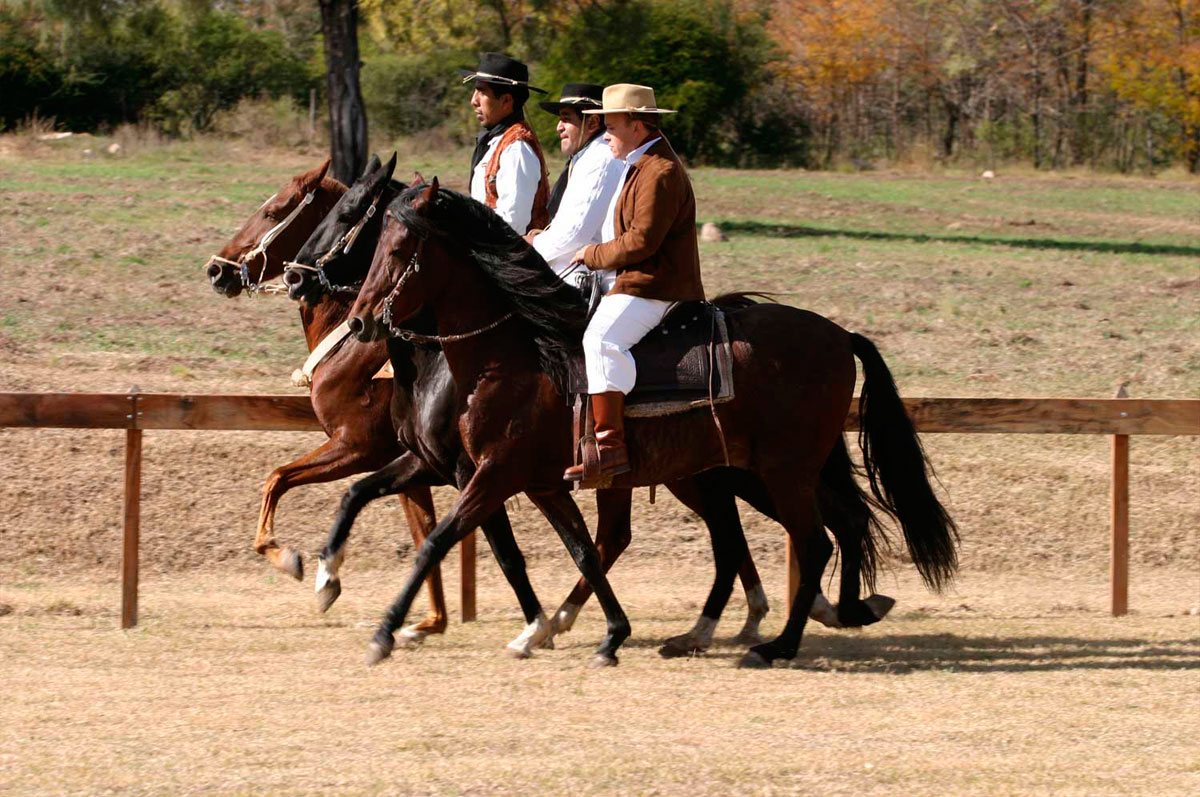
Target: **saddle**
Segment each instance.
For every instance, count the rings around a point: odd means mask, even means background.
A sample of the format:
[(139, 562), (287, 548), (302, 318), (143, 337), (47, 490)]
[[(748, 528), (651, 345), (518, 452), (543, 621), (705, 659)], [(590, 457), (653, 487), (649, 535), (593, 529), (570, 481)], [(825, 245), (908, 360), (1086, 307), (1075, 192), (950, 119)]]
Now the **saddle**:
[[(661, 323), (630, 350), (636, 361), (637, 376), (634, 388), (625, 398), (625, 418), (646, 418), (673, 415), (730, 401), (734, 398), (732, 374), (732, 355), (724, 312), (707, 302), (693, 301), (678, 304), (671, 309)], [(594, 421), (587, 392), (587, 379), (583, 356), (571, 359), (568, 386), (574, 410), (575, 464), (584, 463), (585, 473), (581, 487), (603, 486), (592, 473), (599, 473), (595, 462)], [(595, 302), (589, 301), (589, 311), (594, 311), (598, 298)]]

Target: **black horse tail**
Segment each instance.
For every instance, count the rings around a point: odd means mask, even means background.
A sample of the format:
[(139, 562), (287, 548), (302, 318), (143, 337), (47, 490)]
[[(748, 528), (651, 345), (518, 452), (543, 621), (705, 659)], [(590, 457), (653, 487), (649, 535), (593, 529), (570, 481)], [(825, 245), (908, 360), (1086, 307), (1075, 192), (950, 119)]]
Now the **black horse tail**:
[(882, 506), (900, 524), (911, 558), (929, 589), (940, 592), (952, 582), (957, 566), (957, 527), (935, 495), (930, 481), (933, 471), (901, 399), (891, 373), (874, 344), (862, 335), (851, 333), (853, 352), (863, 364), (864, 382), (859, 400), (860, 444), (864, 466), (872, 493)]

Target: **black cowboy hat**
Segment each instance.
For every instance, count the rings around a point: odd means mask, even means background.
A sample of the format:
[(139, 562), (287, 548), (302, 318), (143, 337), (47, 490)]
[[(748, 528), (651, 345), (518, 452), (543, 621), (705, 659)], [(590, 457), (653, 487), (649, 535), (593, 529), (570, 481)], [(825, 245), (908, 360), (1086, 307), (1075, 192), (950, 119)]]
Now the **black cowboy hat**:
[(571, 108), (581, 111), (588, 108), (601, 108), (603, 87), (599, 85), (583, 83), (568, 83), (563, 85), (560, 98), (557, 102), (539, 102), (538, 105), (544, 110), (557, 115), (561, 108)]
[(530, 85), (527, 65), (504, 54), (490, 52), (486, 52), (481, 55), (480, 63), (477, 69), (461, 68), (457, 70), (465, 83), (472, 81), (480, 81), (495, 85), (512, 87), (521, 86), (538, 93), (547, 94), (543, 89)]

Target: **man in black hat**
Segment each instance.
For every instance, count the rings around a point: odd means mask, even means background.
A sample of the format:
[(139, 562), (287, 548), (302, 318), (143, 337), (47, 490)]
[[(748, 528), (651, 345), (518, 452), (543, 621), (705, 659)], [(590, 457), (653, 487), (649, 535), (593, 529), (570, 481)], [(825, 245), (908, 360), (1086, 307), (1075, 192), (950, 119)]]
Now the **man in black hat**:
[(523, 63), (500, 53), (483, 53), (478, 69), (459, 69), (465, 83), (473, 83), (471, 102), (477, 118), (485, 129), (478, 136), (471, 163), (470, 193), (472, 197), (493, 209), (521, 235), (531, 228), (544, 228), (549, 220), (547, 210), (549, 186), (544, 158), (537, 138), (524, 118), (523, 108), (531, 91), (547, 93), (529, 84), (528, 67)]
[(580, 247), (601, 241), (601, 229), (607, 209), (620, 183), (623, 163), (615, 159), (603, 139), (603, 126), (598, 115), (583, 115), (582, 110), (601, 108), (602, 86), (583, 83), (564, 84), (559, 101), (538, 103), (541, 108), (560, 117), (556, 129), (560, 137), (562, 151), (568, 161), (551, 194), (550, 203), (551, 226), (544, 231), (534, 230), (529, 240), (552, 268), (564, 279), (572, 272), (571, 257)]

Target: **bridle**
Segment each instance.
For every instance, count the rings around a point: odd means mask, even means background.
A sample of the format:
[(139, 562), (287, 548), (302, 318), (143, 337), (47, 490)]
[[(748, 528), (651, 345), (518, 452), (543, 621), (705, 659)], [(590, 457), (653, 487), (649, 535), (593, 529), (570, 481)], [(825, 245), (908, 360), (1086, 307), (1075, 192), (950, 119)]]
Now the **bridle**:
[(383, 189), (367, 209), (363, 217), (340, 237), (327, 252), (318, 258), (312, 266), (290, 260), (284, 262), (285, 270), (295, 269), (315, 272), (322, 287), (329, 293), (346, 293), (357, 294), (363, 284), (363, 279), (349, 286), (337, 285), (331, 282), (324, 268), (337, 254), (349, 254), (354, 243), (365, 226), (376, 214), (378, 205), (384, 194)]
[[(262, 285), (268, 262), (266, 251), (268, 246), (293, 223), (303, 210), (315, 200), (316, 190), (307, 193), (302, 201), (281, 221), (264, 234), (257, 245), (249, 251), (237, 262), (215, 255), (211, 256), (204, 266), (205, 270), (214, 263), (232, 266), (238, 270), (243, 286), (251, 296), (260, 293), (285, 293), (286, 289), (279, 285)], [(262, 257), (262, 266), (257, 280), (252, 279), (249, 264), (256, 257)], [(267, 199), (260, 208), (265, 207), (277, 194)]]
[(435, 343), (440, 344), (451, 343), (467, 339), (495, 329), (515, 316), (515, 311), (511, 311), (500, 318), (482, 327), (469, 332), (443, 336), (422, 334), (395, 326), (392, 316), (392, 304), (410, 278), (421, 271), (419, 259), (426, 237), (420, 237), (419, 242), (411, 257), (407, 266), (394, 287), (384, 301), (381, 320), (392, 335), (408, 342), (417, 343)]

